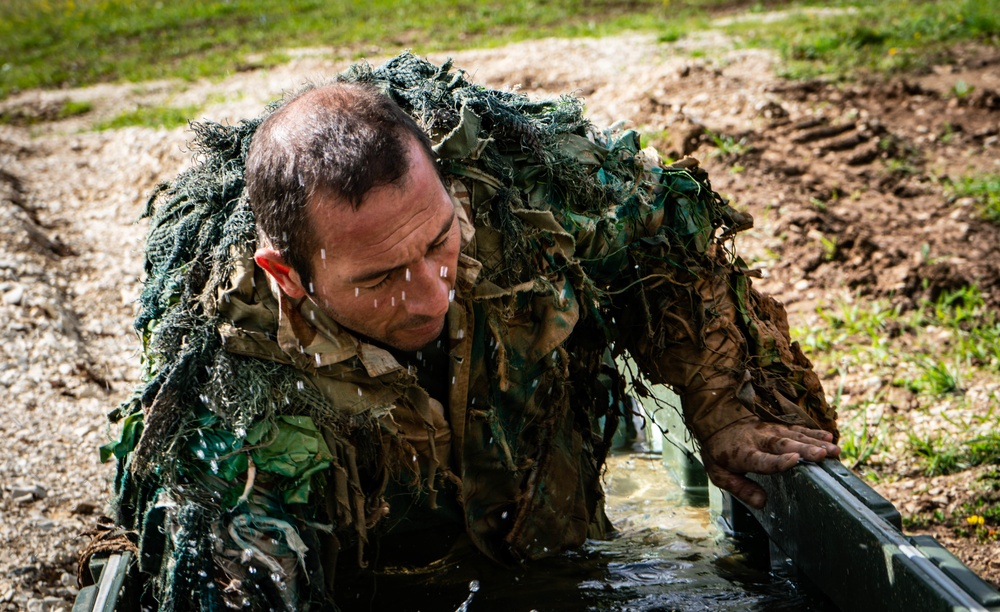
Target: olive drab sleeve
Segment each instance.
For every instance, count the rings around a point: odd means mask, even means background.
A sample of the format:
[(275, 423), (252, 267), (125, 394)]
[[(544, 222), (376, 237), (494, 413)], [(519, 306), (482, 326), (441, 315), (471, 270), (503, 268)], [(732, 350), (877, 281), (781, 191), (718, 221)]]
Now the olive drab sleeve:
[[(660, 315), (674, 324), (679, 333), (661, 350), (655, 350), (648, 335), (638, 335), (629, 347), (630, 352), (647, 374), (650, 382), (671, 385), (681, 397), (683, 414), (688, 427), (699, 442), (703, 442), (725, 427), (741, 420), (755, 418), (747, 406), (752, 404), (753, 389), (749, 372), (745, 366), (746, 343), (735, 323), (737, 311), (725, 276), (698, 280), (694, 285), (690, 304), (670, 304), (670, 310)], [(697, 320), (705, 321), (699, 333), (695, 333)], [(678, 324), (686, 320), (692, 325)]]

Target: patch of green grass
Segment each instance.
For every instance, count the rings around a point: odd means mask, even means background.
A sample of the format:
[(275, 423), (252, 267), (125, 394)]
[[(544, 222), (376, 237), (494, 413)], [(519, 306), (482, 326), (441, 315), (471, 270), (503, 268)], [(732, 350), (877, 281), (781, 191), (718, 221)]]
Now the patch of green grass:
[(93, 109), (93, 104), (88, 101), (79, 101), (67, 99), (60, 102), (39, 105), (25, 104), (13, 106), (0, 113), (0, 124), (7, 125), (29, 126), (46, 121), (61, 120), (88, 113)]
[(911, 321), (914, 326), (934, 325), (948, 329), (952, 334), (948, 343), (949, 352), (955, 362), (971, 367), (981, 367), (994, 372), (1000, 372), (1000, 320), (996, 311), (986, 305), (978, 288), (971, 286), (944, 293), (936, 302), (925, 302), (920, 310), (913, 315)]
[[(963, 387), (995, 379), (1000, 372), (1000, 323), (997, 312), (986, 304), (978, 288), (971, 286), (942, 294), (936, 301), (924, 301), (918, 308), (905, 313), (885, 300), (868, 301), (857, 299), (817, 307), (818, 321), (808, 327), (796, 328), (792, 335), (820, 372), (830, 376), (861, 372), (875, 381), (874, 394), (862, 393), (846, 399), (839, 389), (833, 399), (841, 418), (841, 444), (846, 462), (862, 465), (885, 447), (886, 427), (866, 420), (872, 406), (884, 408), (887, 383), (912, 391), (913, 409), (922, 410), (944, 403), (962, 407), (963, 421), (952, 419), (946, 409), (941, 415), (955, 433), (919, 438), (911, 433), (908, 450), (920, 458), (928, 474), (947, 473), (972, 466), (1000, 462), (1000, 434), (993, 433), (1000, 414), (1000, 392), (978, 385), (980, 396), (973, 400)], [(967, 415), (970, 400), (983, 409)]]
[(88, 101), (84, 101), (66, 100), (59, 111), (58, 116), (59, 119), (64, 119), (89, 113), (93, 108), (93, 104)]
[(96, 130), (120, 129), (126, 127), (139, 127), (171, 129), (185, 125), (195, 118), (200, 109), (196, 106), (176, 107), (140, 107), (124, 112), (113, 118), (94, 125)]
[(954, 444), (938, 436), (921, 438), (911, 434), (909, 440), (911, 447), (915, 454), (923, 458), (925, 462), (924, 474), (929, 477), (933, 476), (949, 474), (965, 469), (970, 466), (963, 461), (961, 450)]
[[(662, 42), (676, 42), (696, 30), (712, 27), (711, 14), (744, 9), (751, 15), (765, 12), (763, 4), (738, 0), (554, 0), (542, 3), (532, 0), (373, 0), (364, 3), (311, 0), (22, 0), (0, 3), (0, 99), (22, 89), (76, 86), (107, 81), (218, 77), (243, 69), (271, 66), (288, 60), (291, 48), (322, 47), (343, 58), (393, 54), (408, 47), (419, 53), (501, 45), (521, 40), (551, 36), (590, 37), (633, 31), (653, 33)], [(832, 5), (841, 12), (811, 16), (799, 10), (782, 20), (737, 20), (723, 28), (749, 45), (777, 49), (786, 60), (785, 74), (798, 78), (829, 74), (842, 77), (861, 69), (897, 72), (947, 59), (949, 44), (972, 40), (996, 44), (1000, 18), (992, 0), (891, 1), (876, 3), (843, 0)], [(794, 0), (768, 4), (767, 8), (805, 8), (810, 1)], [(691, 56), (705, 56), (704, 49), (694, 49)]]
[(706, 134), (710, 139), (715, 147), (710, 153), (710, 155), (730, 159), (735, 159), (750, 152), (753, 148), (744, 137), (737, 138), (733, 136), (724, 134), (719, 134), (706, 130)]
[(791, 78), (814, 78), (820, 76), (842, 79), (854, 77), (861, 71), (892, 73), (924, 68), (949, 59), (949, 47), (958, 42), (975, 41), (997, 45), (1000, 28), (1000, 14), (993, 0), (942, 0), (935, 2), (915, 2), (907, 0), (889, 0), (870, 3), (848, 2), (825, 3), (825, 8), (841, 8), (823, 15), (798, 10), (782, 20), (773, 22), (740, 21), (728, 27), (727, 32), (738, 36), (749, 46), (778, 49), (786, 63), (783, 74)]
[(669, 130), (665, 129), (644, 129), (640, 131), (640, 147), (644, 148), (652, 146), (662, 151), (670, 147), (671, 137)]
[[(970, 441), (967, 446), (967, 452), (970, 462), (974, 465), (979, 465), (997, 462), (1000, 458), (1000, 433), (994, 433), (992, 434), (978, 437)], [(1000, 515), (996, 518), (1000, 519)]]
[[(881, 422), (869, 423), (868, 418), (869, 414), (868, 407), (875, 402), (868, 402), (851, 412), (847, 419), (840, 423), (841, 436), (838, 443), (841, 448), (841, 461), (849, 465), (852, 470), (857, 469), (865, 464), (876, 454), (881, 452), (887, 448), (887, 435), (886, 428)], [(834, 402), (839, 410), (843, 391), (839, 388)]]
[(541, 2), (530, 0), (371, 0), (367, 2), (304, 0), (24, 0), (0, 3), (0, 98), (27, 88), (76, 86), (105, 81), (137, 81), (169, 77), (188, 79), (219, 77), (245, 68), (265, 67), (287, 60), (290, 48), (319, 47), (334, 49), (342, 57), (391, 55), (409, 47), (419, 53), (475, 47), (496, 46), (519, 40), (552, 36), (600, 36), (632, 30), (654, 33), (666, 40), (676, 39), (705, 21), (703, 14), (725, 3), (714, 0), (598, 0), (587, 2), (560, 0)]
[(923, 355), (916, 363), (917, 375), (911, 378), (901, 378), (894, 380), (894, 384), (905, 387), (915, 393), (925, 393), (935, 397), (960, 390), (959, 375), (955, 367), (948, 362)]
[(1000, 174), (988, 174), (975, 176), (967, 176), (957, 181), (951, 181), (946, 188), (952, 198), (970, 197), (975, 201), (983, 218), (992, 223), (1000, 225)]

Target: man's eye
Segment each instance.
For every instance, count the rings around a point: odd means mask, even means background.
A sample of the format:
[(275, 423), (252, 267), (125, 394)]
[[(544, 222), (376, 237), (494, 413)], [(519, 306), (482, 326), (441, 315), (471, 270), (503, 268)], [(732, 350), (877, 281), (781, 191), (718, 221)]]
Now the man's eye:
[(376, 284), (366, 287), (370, 290), (376, 290), (382, 288), (387, 285), (390, 280), (391, 275), (386, 275), (383, 279)]
[(444, 247), (448, 243), (449, 237), (447, 237), (436, 243), (431, 245), (429, 249), (431, 251), (436, 251)]

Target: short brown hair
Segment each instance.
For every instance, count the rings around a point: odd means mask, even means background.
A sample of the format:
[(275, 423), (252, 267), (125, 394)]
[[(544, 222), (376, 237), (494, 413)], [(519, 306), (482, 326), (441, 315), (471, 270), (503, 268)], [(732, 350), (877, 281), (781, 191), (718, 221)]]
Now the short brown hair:
[(253, 138), (246, 162), (246, 179), (249, 202), (256, 218), (258, 230), (299, 274), (305, 286), (309, 287), (312, 274), (311, 257), (317, 246), (308, 215), (308, 204), (316, 197), (344, 201), (357, 210), (369, 190), (381, 186), (395, 184), (405, 176), (411, 164), (408, 146), (411, 137), (418, 141), (430, 159), (434, 159), (429, 138), (410, 116), (387, 96), (371, 85), (356, 83), (336, 83), (307, 90), (294, 97), (262, 122)]

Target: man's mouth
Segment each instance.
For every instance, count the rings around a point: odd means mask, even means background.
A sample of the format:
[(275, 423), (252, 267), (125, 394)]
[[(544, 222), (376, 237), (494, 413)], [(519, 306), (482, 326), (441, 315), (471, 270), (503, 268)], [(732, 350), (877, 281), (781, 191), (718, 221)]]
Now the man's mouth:
[(409, 325), (402, 328), (403, 333), (414, 336), (418, 336), (437, 335), (440, 331), (443, 325), (443, 318), (441, 319), (435, 319), (420, 321), (415, 325)]

